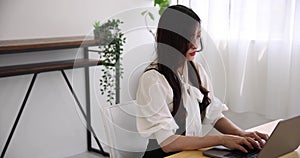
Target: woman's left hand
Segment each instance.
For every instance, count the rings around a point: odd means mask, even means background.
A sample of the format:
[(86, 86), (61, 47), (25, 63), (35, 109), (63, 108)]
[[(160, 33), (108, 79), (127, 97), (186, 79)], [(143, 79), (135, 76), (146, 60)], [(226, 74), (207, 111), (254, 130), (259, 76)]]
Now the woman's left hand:
[[(261, 147), (266, 143), (264, 142), (268, 140), (269, 136), (267, 134), (261, 133), (257, 131), (252, 131), (254, 132), (244, 132), (240, 135), (243, 137), (250, 137), (259, 142), (259, 143)], [(264, 139), (265, 141), (263, 141)]]

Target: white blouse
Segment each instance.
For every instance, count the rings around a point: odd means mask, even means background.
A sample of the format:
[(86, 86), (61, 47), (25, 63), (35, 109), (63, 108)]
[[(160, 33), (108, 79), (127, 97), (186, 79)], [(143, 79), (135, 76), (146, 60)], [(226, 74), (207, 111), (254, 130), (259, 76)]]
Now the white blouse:
[[(169, 137), (175, 134), (176, 130), (179, 128), (174, 119), (171, 113), (173, 110), (173, 92), (171, 87), (165, 77), (156, 70), (149, 70), (144, 73), (139, 80), (139, 84), (136, 96), (137, 106), (137, 128), (140, 134), (144, 137), (157, 139), (159, 144)], [(203, 127), (206, 126), (206, 131), (210, 130), (218, 120), (224, 116), (221, 112), (228, 110), (227, 106), (214, 96), (212, 85), (206, 72), (200, 64), (195, 63), (196, 68), (201, 78), (202, 86), (206, 88), (209, 92), (209, 98), (211, 98), (211, 104), (206, 109), (206, 115), (202, 123), (201, 119), (200, 110), (198, 102), (202, 102), (203, 95), (198, 88), (195, 87), (190, 84), (188, 78), (187, 63), (185, 63), (183, 73), (180, 78), (182, 85), (182, 94), (183, 104), (187, 112), (186, 121), (186, 135), (193, 136), (203, 136), (205, 132)], [(211, 127), (208, 130), (207, 127)]]

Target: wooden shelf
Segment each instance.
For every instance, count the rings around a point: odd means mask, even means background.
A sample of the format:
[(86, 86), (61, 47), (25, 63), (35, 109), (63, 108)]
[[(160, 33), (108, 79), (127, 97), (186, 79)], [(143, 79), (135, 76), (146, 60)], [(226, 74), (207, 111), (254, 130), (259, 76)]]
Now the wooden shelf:
[(69, 69), (84, 67), (89, 67), (94, 66), (101, 65), (101, 61), (93, 59), (79, 59), (75, 60), (70, 60), (56, 61), (50, 62), (36, 63), (17, 65), (0, 67), (0, 77), (4, 77), (21, 75), (37, 73), (53, 71)]
[(97, 40), (96, 39), (95, 41), (93, 36), (74, 36), (70, 37), (62, 37), (46, 38), (28, 39), (8, 40), (0, 40), (0, 54), (20, 53), (25, 52), (39, 51), (50, 50), (64, 49), (73, 48), (85, 47), (92, 46), (97, 46), (98, 44)]

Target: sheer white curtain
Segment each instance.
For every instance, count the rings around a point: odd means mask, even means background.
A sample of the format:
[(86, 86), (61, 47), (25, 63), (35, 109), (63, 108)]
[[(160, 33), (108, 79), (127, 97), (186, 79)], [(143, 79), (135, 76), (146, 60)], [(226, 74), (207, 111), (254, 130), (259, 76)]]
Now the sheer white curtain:
[[(202, 27), (211, 36), (220, 52), (226, 74), (224, 78), (212, 79), (226, 81), (226, 90), (225, 101), (231, 109), (236, 112), (253, 112), (261, 114), (268, 118), (272, 119), (292, 116), (300, 114), (300, 21), (300, 0), (221, 0), (193, 0), (190, 5), (198, 14), (202, 20)], [(211, 59), (207, 62), (209, 67), (213, 67), (215, 61)], [(205, 56), (209, 56), (210, 52), (204, 52)], [(224, 71), (211, 69), (208, 71)]]

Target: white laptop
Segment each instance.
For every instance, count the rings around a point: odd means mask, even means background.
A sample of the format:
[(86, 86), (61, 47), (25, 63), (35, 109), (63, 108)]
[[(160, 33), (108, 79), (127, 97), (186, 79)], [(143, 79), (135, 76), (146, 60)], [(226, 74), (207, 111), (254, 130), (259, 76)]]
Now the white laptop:
[(300, 143), (300, 115), (296, 116), (288, 119), (282, 120), (278, 123), (268, 140), (260, 151), (259, 150), (251, 151), (247, 154), (237, 150), (228, 149), (228, 148), (221, 146), (215, 147), (211, 149), (207, 150), (203, 152), (203, 155), (216, 158), (230, 158), (243, 157), (248, 158), (246, 157), (261, 158), (276, 158), (280, 156), (293, 151), (299, 147)]

